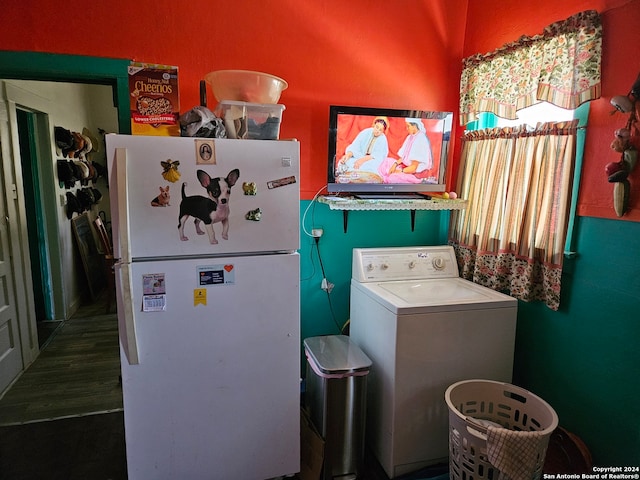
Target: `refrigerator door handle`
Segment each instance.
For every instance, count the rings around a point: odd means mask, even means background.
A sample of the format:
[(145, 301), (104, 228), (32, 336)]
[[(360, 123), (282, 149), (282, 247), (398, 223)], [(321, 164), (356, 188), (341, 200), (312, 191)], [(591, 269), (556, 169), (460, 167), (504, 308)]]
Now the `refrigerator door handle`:
[(127, 152), (126, 148), (115, 148), (116, 175), (117, 181), (117, 204), (125, 208), (118, 208), (118, 238), (119, 252), (115, 252), (120, 255), (120, 261), (126, 263), (131, 263), (131, 255), (129, 242), (130, 234), (130, 226), (128, 206), (129, 202), (127, 175)]
[(131, 287), (131, 264), (121, 262), (115, 265), (115, 270), (120, 286), (121, 301), (118, 305), (118, 310), (119, 334), (122, 347), (130, 365), (135, 365), (139, 364), (139, 360), (135, 320), (135, 315), (133, 307), (133, 293)]

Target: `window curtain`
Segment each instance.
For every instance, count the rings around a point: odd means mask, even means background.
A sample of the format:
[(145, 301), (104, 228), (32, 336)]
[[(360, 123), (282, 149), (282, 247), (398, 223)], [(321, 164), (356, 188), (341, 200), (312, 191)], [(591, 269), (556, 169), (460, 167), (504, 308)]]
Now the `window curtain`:
[(540, 300), (553, 310), (559, 309), (562, 266), (567, 224), (570, 210), (573, 173), (575, 161), (577, 120), (569, 122), (539, 124), (535, 129), (530, 131), (524, 126), (509, 128), (496, 128), (467, 132), (463, 140), (459, 180), (457, 190), (460, 196), (468, 200), (466, 209), (452, 212), (449, 241), (456, 251), (461, 277), (525, 301)]
[(522, 36), (517, 42), (508, 44), (493, 52), (482, 55), (478, 54), (464, 59), (460, 87), (460, 121), (462, 126), (476, 119), (476, 114), (480, 112), (491, 112), (502, 118), (515, 119), (517, 111), (545, 100), (562, 108), (576, 109), (582, 103), (599, 98), (601, 93), (600, 80), (602, 27), (599, 15), (594, 9), (577, 14), (563, 21), (557, 22), (545, 28), (542, 34), (531, 37)]

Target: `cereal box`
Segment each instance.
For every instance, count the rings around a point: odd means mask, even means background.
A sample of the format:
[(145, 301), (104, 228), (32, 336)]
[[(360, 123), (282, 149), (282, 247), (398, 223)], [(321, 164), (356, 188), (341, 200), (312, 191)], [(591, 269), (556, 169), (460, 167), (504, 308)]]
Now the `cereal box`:
[(132, 62), (128, 68), (130, 98), (131, 126), (132, 134), (137, 135), (172, 136), (180, 136), (179, 114), (178, 67), (171, 66)]

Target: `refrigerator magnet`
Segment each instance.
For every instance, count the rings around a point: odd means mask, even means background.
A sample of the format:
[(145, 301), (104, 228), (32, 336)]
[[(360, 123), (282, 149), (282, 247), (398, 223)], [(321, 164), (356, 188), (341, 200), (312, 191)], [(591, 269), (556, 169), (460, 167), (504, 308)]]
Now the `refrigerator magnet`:
[(225, 264), (221, 265), (201, 266), (197, 267), (198, 279), (198, 284), (203, 287), (208, 286), (224, 285), (235, 284), (235, 269), (233, 264)]
[(143, 274), (143, 295), (149, 295), (164, 294), (166, 293), (165, 286), (165, 273), (159, 274)]
[(142, 276), (143, 284), (143, 297), (142, 312), (149, 312), (166, 311), (166, 301), (165, 276), (164, 272), (159, 274), (146, 274)]
[(196, 164), (201, 165), (216, 165), (216, 160), (214, 144), (213, 140), (195, 140), (196, 152)]
[(296, 183), (296, 178), (293, 176), (289, 176), (280, 179), (269, 181), (267, 183), (268, 189), (272, 189), (285, 186), (286, 185), (292, 184)]
[(181, 161), (176, 160), (168, 159), (165, 161), (159, 161), (163, 169), (162, 176), (165, 180), (173, 183), (177, 182), (180, 178), (181, 174), (178, 169)]
[(207, 304), (207, 293), (206, 289), (202, 288), (200, 289), (194, 289), (194, 306), (201, 305), (199, 304), (206, 306)]
[(143, 297), (143, 301), (142, 312), (153, 312), (166, 311), (166, 295), (144, 295)]

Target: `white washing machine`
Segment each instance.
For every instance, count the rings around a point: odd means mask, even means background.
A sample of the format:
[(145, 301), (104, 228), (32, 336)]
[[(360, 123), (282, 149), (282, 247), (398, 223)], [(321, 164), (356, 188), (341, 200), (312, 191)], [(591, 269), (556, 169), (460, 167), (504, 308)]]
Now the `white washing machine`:
[(459, 380), (482, 379), (511, 382), (512, 375), (517, 309), (516, 299), (460, 278), (453, 248), (449, 246), (354, 249), (351, 287), (350, 336), (372, 361), (368, 382), (366, 438), (369, 445), (389, 477), (393, 478), (448, 459), (448, 410), (444, 397), (446, 388)]

